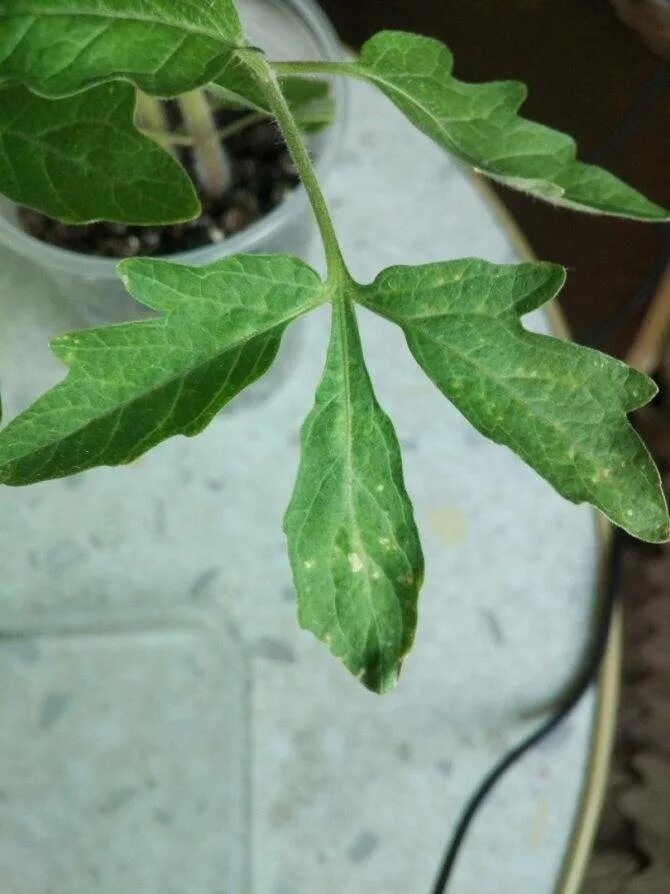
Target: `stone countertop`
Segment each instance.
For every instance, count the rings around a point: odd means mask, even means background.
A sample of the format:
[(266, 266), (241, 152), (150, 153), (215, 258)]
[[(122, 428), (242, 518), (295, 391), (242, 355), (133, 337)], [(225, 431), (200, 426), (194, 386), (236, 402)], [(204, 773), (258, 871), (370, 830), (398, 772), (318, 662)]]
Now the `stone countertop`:
[[(379, 400), (396, 423), (426, 555), (427, 571), (417, 641), (397, 691), (380, 699), (363, 690), (308, 633), (299, 632), (281, 522), (297, 469), (299, 427), (310, 407), (325, 355), (329, 314), (324, 308), (300, 323), (301, 340), (287, 344), (288, 370), (265, 402), (239, 401), (195, 440), (173, 439), (129, 467), (1, 493), (0, 686), (0, 874), (6, 894), (205, 894), (428, 894), (448, 835), (468, 794), (502, 753), (549, 712), (583, 658), (595, 613), (598, 543), (593, 513), (566, 503), (511, 453), (482, 439), (427, 381), (391, 324), (360, 311), (366, 353)], [(474, 255), (503, 263), (517, 259), (510, 237), (464, 172), (365, 85), (353, 85), (349, 137), (326, 190), (353, 274), (368, 281), (384, 266)], [(588, 747), (593, 702), (587, 698), (576, 713), (502, 782), (475, 825), (449, 894), (551, 894), (576, 808)], [(75, 314), (53, 295), (43, 274), (6, 255), (0, 256), (0, 376), (7, 419), (63, 372), (45, 348), (48, 336), (78, 325)], [(547, 332), (547, 317), (536, 312), (527, 325)]]

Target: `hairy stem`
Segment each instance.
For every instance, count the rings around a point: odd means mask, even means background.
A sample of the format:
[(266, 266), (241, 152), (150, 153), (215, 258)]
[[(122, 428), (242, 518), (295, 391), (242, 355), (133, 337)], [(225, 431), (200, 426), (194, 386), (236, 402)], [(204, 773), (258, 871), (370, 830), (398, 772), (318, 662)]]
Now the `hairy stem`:
[(194, 153), (197, 173), (204, 189), (211, 196), (218, 197), (227, 191), (232, 185), (232, 174), (230, 162), (223, 148), (205, 92), (201, 90), (194, 90), (179, 97), (179, 103), (186, 130), (193, 141)]
[(240, 50), (240, 56), (256, 76), (263, 90), (272, 113), (278, 123), (307, 193), (315, 215), (326, 254), (328, 280), (332, 282), (353, 282), (344, 261), (329, 211), (308, 152), (303, 142), (299, 127), (285, 98), (276, 74), (270, 66), (253, 50)]
[(356, 74), (355, 68), (351, 63), (343, 62), (307, 61), (280, 61), (268, 63), (276, 73), (284, 75), (293, 74), (323, 74), (346, 75), (352, 76)]

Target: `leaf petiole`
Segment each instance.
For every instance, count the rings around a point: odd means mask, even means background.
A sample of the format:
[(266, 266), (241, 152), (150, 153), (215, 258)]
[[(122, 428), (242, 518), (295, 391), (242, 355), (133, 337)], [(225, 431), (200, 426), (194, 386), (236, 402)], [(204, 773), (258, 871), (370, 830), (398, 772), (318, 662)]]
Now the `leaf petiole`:
[(268, 105), (280, 128), (309, 198), (315, 215), (324, 247), (327, 265), (327, 282), (331, 283), (335, 282), (352, 284), (353, 280), (346, 266), (328, 208), (308, 152), (303, 142), (300, 130), (279, 83), (277, 76), (270, 65), (256, 53), (243, 50), (238, 54), (255, 76), (267, 100)]
[(272, 61), (268, 63), (278, 75), (323, 74), (329, 74), (351, 76), (357, 74), (350, 64), (345, 62), (311, 61)]

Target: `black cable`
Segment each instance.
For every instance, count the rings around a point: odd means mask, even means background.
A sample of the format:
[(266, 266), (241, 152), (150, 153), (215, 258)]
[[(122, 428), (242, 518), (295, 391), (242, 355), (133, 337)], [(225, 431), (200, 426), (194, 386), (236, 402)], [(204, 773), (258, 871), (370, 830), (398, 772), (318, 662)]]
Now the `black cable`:
[[(606, 651), (613, 611), (618, 595), (618, 576), (624, 535), (616, 529), (610, 551), (606, 590), (602, 610), (590, 652), (582, 670), (555, 713), (536, 730), (505, 755), (485, 777), (470, 799), (460, 817), (444, 854), (431, 894), (445, 894), (447, 887), (460, 852), (472, 823), (483, 804), (497, 783), (512, 766), (560, 725), (578, 704), (595, 679)], [(584, 343), (597, 343), (649, 303), (654, 293), (655, 288), (670, 258), (670, 227), (663, 227), (659, 251), (653, 267), (630, 298), (602, 323), (581, 334), (577, 341)], [(603, 142), (585, 156), (585, 160), (592, 163), (602, 160), (608, 156), (628, 137), (643, 114), (654, 102), (664, 86), (670, 66), (670, 55), (666, 55), (640, 90), (619, 124)]]
[(619, 595), (619, 575), (624, 534), (617, 529), (614, 533), (608, 558), (607, 578), (601, 613), (590, 650), (581, 671), (554, 714), (519, 744), (506, 754), (487, 775), (471, 797), (460, 817), (443, 858), (441, 866), (430, 894), (445, 894), (462, 846), (473, 821), (482, 805), (502, 776), (530, 750), (558, 727), (576, 707), (592, 684), (600, 668), (607, 646), (613, 611)]

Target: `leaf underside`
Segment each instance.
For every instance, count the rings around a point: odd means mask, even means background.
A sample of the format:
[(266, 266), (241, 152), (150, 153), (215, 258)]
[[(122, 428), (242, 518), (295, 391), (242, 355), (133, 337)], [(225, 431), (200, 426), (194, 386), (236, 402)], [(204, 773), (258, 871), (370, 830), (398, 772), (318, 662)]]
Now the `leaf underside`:
[(363, 46), (359, 60), (346, 66), (352, 73), (375, 84), (406, 116), (413, 124), (441, 146), (467, 164), (504, 184), (555, 204), (580, 210), (653, 221), (670, 220), (669, 213), (605, 170), (576, 160), (576, 145), (570, 136), (520, 117), (517, 113), (526, 96), (526, 85), (514, 81), (467, 84), (452, 76), (453, 58), (447, 47), (437, 40), (403, 32), (385, 31), (374, 36)]
[(68, 377), (0, 431), (0, 483), (19, 485), (70, 475), (96, 466), (126, 464), (168, 437), (178, 434), (192, 436), (201, 431), (224, 405), (266, 372), (274, 359), (287, 324), (322, 301), (322, 286), (316, 273), (294, 257), (280, 256), (232, 256), (204, 268), (192, 268), (149, 259), (132, 259), (121, 264), (123, 278), (134, 297), (163, 314), (156, 319), (76, 332), (55, 339), (51, 349), (69, 367)]
[(416, 267), (393, 267), (381, 273), (372, 285), (362, 288), (361, 301), (403, 327), (411, 353), (434, 383), (483, 435), (514, 450), (564, 497), (575, 503), (588, 502), (601, 510), (613, 522), (643, 540), (662, 542), (670, 535), (667, 510), (657, 470), (645, 446), (627, 419), (627, 413), (648, 403), (658, 390), (652, 380), (622, 363), (596, 351), (523, 329), (519, 318), (555, 297), (564, 282), (564, 270), (556, 265), (537, 263), (501, 266), (478, 260), (463, 260)]
[(163, 96), (173, 96), (212, 81), (225, 63), (232, 48), (244, 42), (233, 0), (202, 2), (196, 0), (110, 0), (0, 0), (0, 81), (20, 82), (41, 94), (52, 97), (65, 96), (113, 78), (126, 78), (147, 92)]
[(304, 424), (302, 435), (302, 457), (294, 493), (284, 521), (297, 593), (300, 625), (314, 633), (368, 689), (382, 693), (395, 686), (403, 659), (413, 641), (416, 623), (418, 593), (423, 579), (423, 559), (411, 505), (403, 483), (400, 449), (392, 424), (377, 402), (365, 367), (353, 310), (348, 302), (335, 301), (333, 327), (324, 375), (317, 391), (315, 406)]
[(103, 85), (69, 98), (54, 100), (44, 99), (19, 86), (0, 90), (0, 191), (16, 202), (33, 208), (67, 223), (81, 224), (101, 219), (139, 225), (173, 223), (197, 216), (200, 206), (193, 186), (186, 172), (172, 156), (136, 130), (134, 125), (135, 91), (131, 85), (118, 83)]

